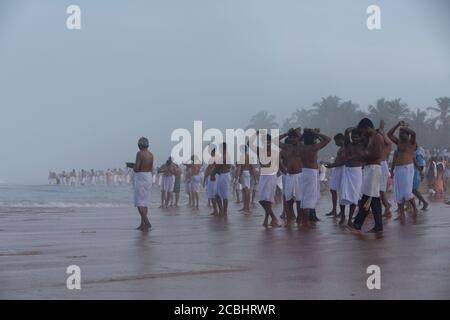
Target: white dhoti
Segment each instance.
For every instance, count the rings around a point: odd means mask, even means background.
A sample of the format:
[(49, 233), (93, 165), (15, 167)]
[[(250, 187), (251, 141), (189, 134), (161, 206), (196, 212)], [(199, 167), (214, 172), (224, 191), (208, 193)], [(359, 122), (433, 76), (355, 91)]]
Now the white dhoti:
[(403, 203), (412, 199), (414, 196), (412, 192), (413, 190), (414, 168), (414, 164), (409, 164), (407, 165), (395, 166), (394, 171), (394, 196), (396, 203)]
[(332, 169), (329, 180), (329, 184), (330, 190), (334, 191), (339, 192), (342, 184), (342, 178), (344, 167), (345, 166), (339, 166)]
[(196, 175), (191, 177), (191, 191), (194, 192), (200, 192), (201, 188), (201, 179), (200, 175)]
[(161, 191), (166, 192), (173, 192), (175, 179), (175, 176), (171, 175), (163, 175), (161, 179)]
[(345, 205), (358, 204), (361, 197), (361, 190), (363, 178), (362, 167), (348, 167), (344, 166), (342, 173), (342, 178), (340, 190), (340, 204)]
[(152, 183), (152, 172), (135, 172), (133, 181), (134, 197), (134, 203), (135, 207), (148, 207), (150, 199), (150, 191)]
[(231, 177), (230, 173), (222, 173), (217, 176), (216, 181), (216, 196), (217, 196), (223, 199), (228, 199), (229, 195), (229, 191), (230, 187)]
[(386, 192), (387, 190), (388, 178), (389, 180), (390, 174), (389, 169), (387, 161), (381, 161), (380, 166), (381, 164), (381, 170), (380, 187), (380, 191), (382, 192)]
[(303, 168), (300, 181), (301, 181), (300, 185), (301, 191), (301, 208), (308, 209), (315, 209), (315, 208), (320, 196), (320, 186), (318, 169)]
[(251, 185), (251, 178), (250, 171), (248, 170), (243, 170), (241, 173), (241, 175), (239, 181), (242, 186), (243, 189), (247, 188), (250, 189)]
[(366, 196), (378, 198), (380, 195), (379, 191), (380, 191), (381, 170), (381, 166), (376, 164), (369, 165), (365, 165), (363, 169), (363, 181), (361, 189), (361, 194)]
[(301, 201), (302, 196), (301, 193), (301, 176), (302, 172), (295, 174), (287, 174), (285, 177), (285, 186), (283, 191), (285, 198), (286, 202), (290, 200), (295, 199), (295, 201)]
[(268, 201), (273, 203), (275, 200), (275, 195), (277, 184), (277, 176), (275, 172), (274, 174), (268, 175), (261, 175), (259, 180), (258, 193), (258, 201)]
[(207, 181), (206, 189), (206, 193), (209, 199), (214, 199), (216, 196), (216, 192), (217, 174), (216, 176), (216, 180), (212, 181), (211, 178), (211, 176), (208, 176)]

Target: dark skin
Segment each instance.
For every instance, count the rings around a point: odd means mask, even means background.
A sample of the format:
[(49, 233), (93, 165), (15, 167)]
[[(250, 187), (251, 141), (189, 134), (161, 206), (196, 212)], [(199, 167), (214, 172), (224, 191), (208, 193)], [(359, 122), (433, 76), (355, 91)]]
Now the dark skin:
[[(390, 139), (386, 136), (384, 132), (385, 124), (384, 120), (381, 120), (380, 123), (379, 128), (377, 131), (382, 135), (384, 140), (382, 161), (387, 161), (392, 148), (392, 143)], [(384, 191), (380, 191), (380, 198), (383, 205), (385, 209), (384, 214), (384, 216), (388, 218), (391, 217), (391, 213), (390, 209), (391, 205), (388, 201)]]
[[(255, 178), (255, 172), (254, 165), (250, 163), (250, 157), (248, 151), (248, 149), (246, 149), (244, 154), (242, 163), (237, 166), (236, 175), (238, 179), (241, 175), (242, 171), (249, 171), (251, 176)], [(243, 195), (243, 208), (239, 211), (247, 212), (245, 213), (250, 213), (250, 204), (251, 198), (250, 191), (248, 187), (244, 187), (242, 191)]]
[[(405, 123), (401, 121), (395, 126), (388, 131), (388, 136), (393, 143), (397, 145), (397, 149), (396, 166), (401, 166), (406, 165), (413, 164), (415, 159), (416, 141), (416, 135), (414, 131), (405, 126)], [(399, 215), (398, 219), (403, 217), (405, 213), (404, 203), (398, 203)], [(414, 214), (416, 214), (417, 210), (414, 197), (408, 201), (411, 205)], [(399, 135), (398, 137), (395, 136), (395, 132), (400, 126)]]
[[(331, 140), (327, 135), (321, 134), (319, 129), (304, 129), (307, 130), (311, 130), (314, 134), (315, 138), (320, 142), (313, 144), (309, 145), (304, 143), (299, 145), (300, 151), (301, 156), (303, 164), (303, 168), (307, 168), (314, 169), (318, 170), (319, 167), (317, 162), (319, 150), (323, 149)], [(311, 210), (316, 208), (301, 208), (301, 226), (304, 228), (309, 228), (308, 218)]]
[[(272, 163), (262, 163), (259, 150), (265, 146), (266, 146), (266, 154), (270, 159), (271, 155), (271, 142), (266, 135), (262, 135), (262, 146), (258, 146), (256, 142), (257, 138), (260, 135), (259, 130), (257, 130), (255, 135), (251, 136), (249, 140), (249, 148), (257, 154), (259, 163), (261, 168), (270, 168)], [(263, 226), (267, 228), (269, 225), (268, 220), (270, 216), (271, 219), (270, 226), (275, 227), (280, 227), (278, 220), (275, 215), (272, 209), (272, 202), (268, 201), (258, 201), (263, 208), (265, 212), (265, 216)], [(278, 161), (279, 163), (279, 158)]]
[[(231, 164), (227, 164), (226, 150), (226, 146), (222, 144), (222, 156), (223, 154), (222, 160), (215, 164), (214, 168), (211, 175), (211, 180), (215, 182), (215, 176), (216, 174), (220, 174), (229, 173), (231, 169)], [(219, 215), (224, 216), (228, 215), (227, 214), (228, 203), (228, 199), (223, 199), (218, 196), (216, 198), (216, 202), (218, 206), (219, 211)]]
[[(208, 177), (211, 175), (214, 170), (215, 166), (215, 163), (210, 163), (205, 170), (204, 177), (203, 186), (205, 187)], [(219, 214), (218, 207), (215, 197), (214, 199), (210, 199), (213, 207), (213, 213), (212, 211), (211, 215), (217, 215)], [(212, 150), (211, 155), (212, 158), (216, 157), (215, 156), (215, 150)], [(212, 181), (214, 180), (212, 179), (211, 179)]]
[[(284, 139), (285, 137), (290, 136), (289, 141), (281, 142), (280, 143), (282, 163), (283, 163), (283, 169), (286, 173), (291, 174), (296, 174), (301, 173), (303, 166), (302, 157), (300, 151), (300, 147), (302, 135), (301, 134), (300, 127), (296, 129), (291, 129), (285, 134), (280, 136), (280, 139)], [(287, 214), (287, 223), (288, 225), (295, 219), (295, 215), (293, 206), (294, 202), (294, 199), (289, 199), (291, 200), (286, 201), (285, 209)], [(300, 201), (295, 201), (297, 208), (297, 213), (301, 212), (300, 211)]]
[[(342, 138), (338, 137), (334, 139), (335, 143), (339, 148), (337, 152), (336, 157), (334, 163), (325, 165), (328, 168), (332, 168), (339, 167), (345, 164), (345, 157), (344, 146), (345, 138)], [(337, 211), (337, 194), (336, 190), (330, 190), (330, 192), (332, 196), (332, 209), (330, 213), (326, 214), (326, 216), (334, 216), (335, 218)]]
[[(348, 128), (345, 132), (345, 156), (346, 160), (345, 165), (347, 167), (362, 167), (364, 163), (365, 148), (360, 135), (355, 128)], [(352, 227), (352, 220), (357, 204), (351, 204), (349, 211), (349, 216), (347, 224)], [(345, 221), (345, 205), (340, 205), (340, 219), (339, 224), (343, 224)]]
[[(153, 154), (146, 148), (140, 148), (136, 155), (136, 160), (133, 168), (134, 172), (153, 172)], [(148, 217), (148, 207), (138, 207), (138, 211), (141, 217), (141, 223), (137, 229), (144, 232), (148, 231), (151, 227)]]

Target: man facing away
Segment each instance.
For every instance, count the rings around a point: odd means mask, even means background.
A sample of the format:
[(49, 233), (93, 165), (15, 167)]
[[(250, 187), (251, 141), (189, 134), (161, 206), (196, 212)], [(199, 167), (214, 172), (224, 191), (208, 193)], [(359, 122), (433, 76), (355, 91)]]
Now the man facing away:
[(326, 165), (327, 167), (332, 169), (329, 182), (330, 192), (332, 196), (332, 210), (326, 216), (336, 217), (337, 213), (337, 202), (338, 194), (340, 190), (343, 170), (345, 161), (344, 156), (344, 141), (345, 139), (343, 133), (339, 133), (334, 136), (334, 140), (337, 147), (339, 147), (333, 164)]
[(391, 216), (391, 211), (390, 209), (391, 205), (387, 199), (386, 194), (388, 184), (389, 176), (390, 176), (389, 167), (387, 161), (392, 147), (392, 143), (388, 137), (384, 133), (384, 128), (385, 124), (384, 120), (381, 119), (378, 131), (383, 137), (384, 141), (383, 148), (383, 153), (381, 163), (380, 162), (381, 168), (380, 193), (380, 198), (383, 205), (385, 207), (384, 216), (388, 218)]
[[(328, 136), (321, 134), (319, 129), (305, 129), (303, 133), (303, 142), (300, 146), (300, 152), (302, 159), (303, 167), (300, 181), (301, 197), (300, 201), (301, 213), (301, 227), (305, 228), (309, 228), (309, 224), (308, 220), (315, 220), (317, 221), (314, 213), (316, 205), (320, 196), (319, 169), (317, 159), (319, 150), (323, 149), (331, 140)], [(311, 219), (312, 214), (316, 219)]]
[(141, 217), (141, 224), (137, 229), (145, 232), (152, 228), (148, 218), (148, 204), (150, 200), (150, 191), (152, 183), (153, 159), (153, 154), (148, 150), (149, 146), (149, 142), (147, 138), (143, 137), (138, 140), (138, 146), (139, 150), (136, 155), (136, 160), (134, 166), (134, 204), (138, 209), (138, 211)]
[(363, 180), (361, 190), (362, 198), (359, 204), (359, 210), (357, 215), (355, 218), (352, 227), (359, 232), (371, 208), (375, 223), (375, 227), (368, 232), (373, 233), (380, 232), (383, 230), (382, 217), (382, 210), (380, 196), (381, 164), (381, 161), (383, 157), (383, 150), (384, 140), (383, 136), (374, 129), (374, 126), (371, 120), (367, 118), (363, 118), (359, 123), (357, 127), (361, 133), (362, 137), (367, 138), (367, 143), (363, 157), (364, 164), (363, 175)]
[[(399, 213), (399, 218), (403, 218), (405, 211), (404, 206), (405, 202), (409, 202), (413, 209), (413, 213), (417, 212), (413, 191), (414, 167), (414, 163), (416, 147), (416, 135), (414, 131), (408, 128), (405, 122), (401, 121), (398, 124), (389, 130), (388, 136), (393, 143), (397, 145), (397, 156), (394, 171), (394, 193), (395, 199), (398, 205)], [(394, 133), (400, 126), (399, 137), (395, 137)]]

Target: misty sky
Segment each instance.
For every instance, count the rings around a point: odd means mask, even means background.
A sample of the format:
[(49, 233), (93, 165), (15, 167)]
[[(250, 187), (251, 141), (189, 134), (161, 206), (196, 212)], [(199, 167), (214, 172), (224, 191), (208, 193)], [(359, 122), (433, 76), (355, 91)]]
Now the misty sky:
[[(170, 134), (175, 127), (192, 128), (192, 120), (203, 120), (207, 127), (234, 128), (244, 127), (253, 113), (262, 110), (276, 113), (280, 122), (298, 107), (308, 106), (328, 95), (337, 95), (344, 99), (350, 99), (364, 107), (381, 97), (392, 98), (400, 97), (412, 107), (427, 107), (435, 104), (434, 97), (450, 96), (450, 6), (447, 0), (341, 1), (259, 0), (132, 0), (40, 1), (0, 0), (0, 182), (19, 183), (45, 183), (48, 170), (104, 168), (122, 166), (125, 161), (134, 160), (137, 138), (143, 135), (150, 137), (151, 147), (158, 159), (165, 159), (171, 150)], [(82, 31), (66, 30), (66, 7), (71, 4), (79, 4), (82, 10)], [(366, 27), (366, 9), (371, 3), (381, 6), (382, 31), (369, 31)]]

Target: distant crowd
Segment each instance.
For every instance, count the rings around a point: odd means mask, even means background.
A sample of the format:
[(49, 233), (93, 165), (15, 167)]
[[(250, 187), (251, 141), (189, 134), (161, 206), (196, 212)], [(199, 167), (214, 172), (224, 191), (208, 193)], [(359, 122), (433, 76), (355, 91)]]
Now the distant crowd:
[(59, 173), (52, 171), (49, 172), (48, 181), (50, 185), (84, 186), (91, 185), (106, 185), (110, 186), (119, 185), (129, 185), (132, 181), (132, 169), (126, 168), (119, 168), (109, 169), (105, 170), (84, 170), (86, 169), (79, 170), (63, 171)]

